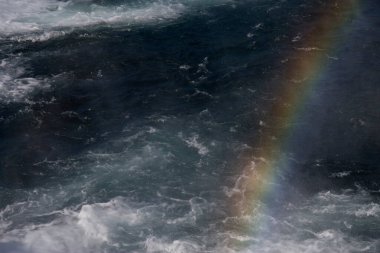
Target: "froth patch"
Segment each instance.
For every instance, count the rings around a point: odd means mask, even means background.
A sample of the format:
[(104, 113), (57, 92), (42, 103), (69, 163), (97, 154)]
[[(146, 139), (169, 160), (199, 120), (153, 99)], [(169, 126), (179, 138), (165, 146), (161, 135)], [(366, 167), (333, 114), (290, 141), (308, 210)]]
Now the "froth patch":
[(24, 65), (26, 61), (21, 58), (17, 57), (15, 58), (10, 58), (1, 60), (0, 65), (0, 102), (6, 103), (17, 102), (22, 102), (36, 89), (42, 89), (50, 87), (48, 83), (45, 79), (40, 79), (28, 76), (28, 71)]
[(0, 37), (21, 41), (27, 40), (36, 41), (42, 41), (69, 33), (74, 29), (92, 26), (107, 26), (122, 25), (122, 26), (139, 24), (163, 22), (176, 19), (195, 8), (200, 8), (228, 2), (231, 0), (195, 0), (191, 1), (179, 0), (137, 1), (125, 1), (117, 5), (107, 5), (107, 1), (75, 0), (64, 1), (58, 0), (38, 0), (34, 1), (22, 0), (7, 0), (0, 2)]
[(150, 237), (146, 240), (145, 245), (147, 252), (152, 253), (160, 252), (163, 253), (194, 253), (201, 252), (201, 246), (196, 243), (191, 241), (181, 240), (167, 241), (164, 239), (162, 239), (154, 237)]
[[(26, 0), (16, 0), (14, 1), (7, 1), (0, 3), (0, 36), (13, 37), (17, 40), (24, 40), (28, 39), (35, 40), (42, 40), (59, 35), (66, 34), (63, 31), (73, 28), (99, 25), (132, 24), (162, 21), (179, 17), (185, 10), (185, 6), (179, 2), (167, 1), (159, 1), (139, 5), (124, 4), (116, 6), (105, 6), (85, 1), (78, 3), (73, 1), (40, 0), (31, 2)], [(27, 33), (31, 34), (36, 33), (36, 35), (23, 36)]]
[[(190, 137), (185, 139), (184, 140), (189, 148), (193, 148), (193, 149), (197, 150), (198, 154), (202, 156), (206, 155), (209, 153), (209, 149), (202, 143), (199, 140), (199, 135), (197, 134), (195, 134)], [(178, 136), (183, 139), (182, 133)]]
[(142, 215), (138, 211), (130, 208), (122, 198), (117, 198), (105, 203), (99, 203), (91, 205), (83, 205), (78, 215), (78, 223), (79, 227), (83, 230), (87, 238), (91, 238), (101, 242), (105, 242), (110, 241), (110, 235), (117, 226), (122, 224), (132, 226), (141, 223), (143, 219)]
[(19, 229), (15, 229), (4, 234), (0, 241), (0, 249), (3, 250), (8, 248), (11, 250), (5, 252), (14, 252), (11, 248), (21, 253), (27, 252), (32, 253), (48, 252), (53, 253), (100, 252), (104, 245), (113, 245), (114, 234), (120, 226), (134, 226), (140, 224), (144, 219), (144, 213), (129, 206), (127, 202), (124, 198), (119, 197), (104, 203), (87, 204), (82, 206), (79, 211), (67, 210), (62, 211), (60, 216), (50, 223), (39, 225), (27, 225)]
[(263, 240), (259, 247), (254, 246), (249, 250), (243, 252), (272, 252), (295, 253), (305, 253), (328, 252), (370, 252), (371, 248), (367, 242), (360, 241), (353, 238), (349, 238), (342, 233), (338, 231), (334, 230), (326, 230), (317, 234), (315, 238), (304, 240), (295, 240), (286, 237), (280, 238), (276, 241)]

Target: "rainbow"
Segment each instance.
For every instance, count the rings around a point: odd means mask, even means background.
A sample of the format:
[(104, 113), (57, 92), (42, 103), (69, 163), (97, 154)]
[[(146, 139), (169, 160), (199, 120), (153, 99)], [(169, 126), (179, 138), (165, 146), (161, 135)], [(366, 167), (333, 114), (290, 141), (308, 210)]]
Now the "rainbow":
[[(254, 214), (257, 204), (277, 193), (274, 186), (277, 172), (287, 166), (284, 162), (283, 155), (296, 129), (293, 123), (306, 113), (305, 106), (311, 92), (320, 82), (320, 78), (326, 70), (330, 56), (328, 54), (338, 47), (334, 37), (348, 22), (359, 7), (358, 0), (341, 0), (339, 1), (330, 1), (314, 13), (319, 13), (308, 27), (313, 29), (304, 32), (301, 44), (297, 44), (295, 52), (289, 58), (282, 69), (280, 76), (284, 81), (275, 93), (278, 98), (269, 110), (268, 117), (262, 121), (263, 129), (260, 140), (253, 144), (255, 150), (251, 161), (243, 166), (242, 176), (236, 186), (240, 195), (236, 197), (231, 197), (233, 212), (236, 217)], [(255, 228), (251, 224), (246, 227), (247, 232), (254, 232)]]

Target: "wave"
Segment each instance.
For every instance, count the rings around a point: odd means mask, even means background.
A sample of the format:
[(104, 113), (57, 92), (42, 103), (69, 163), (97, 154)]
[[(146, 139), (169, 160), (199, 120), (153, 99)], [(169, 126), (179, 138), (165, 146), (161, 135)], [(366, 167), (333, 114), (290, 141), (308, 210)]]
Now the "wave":
[(149, 1), (119, 1), (115, 2), (105, 1), (75, 0), (68, 1), (50, 0), (39, 0), (31, 2), (27, 0), (6, 0), (0, 2), (0, 36), (5, 37), (10, 37), (26, 33), (40, 33), (38, 38), (45, 39), (51, 36), (57, 36), (57, 31), (67, 30), (75, 28), (102, 25), (106, 26), (119, 24), (128, 25), (157, 22), (176, 19), (186, 12), (189, 6), (200, 5), (223, 2), (223, 0), (205, 1), (196, 0), (188, 1), (171, 0)]
[(1, 248), (7, 252), (7, 248), (18, 252), (68, 252), (72, 253), (77, 252), (90, 252), (93, 250), (99, 250), (103, 244), (112, 244), (112, 238), (118, 227), (123, 226), (132, 227), (138, 225), (144, 221), (144, 215), (149, 215), (141, 210), (130, 207), (125, 199), (121, 198), (116, 198), (104, 203), (85, 204), (77, 211), (66, 209), (45, 214), (41, 218), (51, 215), (56, 215), (55, 219), (49, 223), (38, 225), (27, 225), (19, 229), (15, 229), (10, 232), (4, 234), (3, 238), (0, 240)]
[[(22, 202), (9, 205), (0, 212), (0, 227), (4, 235), (0, 240), (0, 247), (3, 252), (35, 253), (40, 252), (72, 253), (87, 252), (128, 252), (132, 249), (138, 250), (133, 252), (161, 252), (165, 253), (178, 252), (186, 253), (207, 252), (243, 253), (248, 252), (355, 252), (375, 252), (380, 242), (377, 237), (378, 206), (372, 203), (373, 199), (366, 191), (353, 192), (349, 190), (341, 193), (321, 192), (305, 202), (298, 205), (289, 204), (281, 214), (272, 216), (264, 208), (255, 214), (237, 217), (229, 217), (224, 220), (225, 225), (248, 224), (250, 230), (222, 230), (212, 225), (212, 234), (207, 233), (207, 228), (199, 225), (196, 220), (201, 218), (213, 204), (199, 197), (194, 197), (187, 200), (171, 200), (160, 194), (156, 196), (169, 202), (138, 204), (123, 197), (115, 197), (106, 202), (88, 204), (83, 202), (80, 206), (44, 212), (40, 202)], [(28, 212), (29, 208), (40, 208), (40, 216), (33, 212), (33, 219), (41, 219), (42, 223), (34, 222), (17, 226), (11, 222), (16, 221), (19, 214)], [(200, 235), (194, 236), (190, 233), (184, 233), (177, 237), (166, 233), (184, 226), (205, 229)], [(365, 241), (354, 232), (360, 230), (363, 223), (372, 224)], [(171, 211), (184, 209), (185, 212), (175, 219), (171, 219)], [(6, 217), (12, 217), (12, 221), (7, 221)], [(326, 212), (331, 206), (334, 210)], [(247, 247), (240, 247), (243, 243)], [(206, 241), (212, 242), (209, 246)], [(362, 210), (366, 210), (364, 216)]]

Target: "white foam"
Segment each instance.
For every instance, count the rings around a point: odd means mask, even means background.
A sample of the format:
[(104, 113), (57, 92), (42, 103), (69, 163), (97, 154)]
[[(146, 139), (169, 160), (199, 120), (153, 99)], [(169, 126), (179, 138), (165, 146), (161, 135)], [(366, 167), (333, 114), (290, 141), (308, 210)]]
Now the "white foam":
[(11, 225), (12, 225), (12, 221), (6, 219), (5, 215), (9, 210), (9, 205), (7, 206), (2, 210), (0, 210), (0, 234), (1, 234), (5, 233), (6, 229)]
[(103, 25), (129, 25), (147, 23), (155, 23), (175, 19), (186, 13), (190, 5), (197, 5), (224, 2), (225, 0), (204, 1), (198, 0), (189, 1), (171, 0), (149, 1), (139, 1), (132, 3), (125, 2), (118, 5), (103, 5), (89, 1), (82, 1), (36, 0), (32, 1), (24, 0), (4, 0), (0, 2), (0, 37), (3, 36), (9, 37), (13, 40), (22, 40), (41, 41), (62, 36), (74, 28)]
[(339, 194), (328, 191), (319, 193), (314, 200), (313, 205), (307, 206), (311, 211), (316, 214), (339, 214), (343, 217), (346, 215), (354, 215), (359, 218), (374, 217), (380, 217), (380, 205), (371, 201), (371, 197), (368, 193), (364, 191), (360, 191), (359, 193), (355, 193), (347, 191)]
[(380, 205), (376, 203), (369, 203), (371, 204), (363, 205), (357, 210), (353, 213), (358, 217), (368, 217), (372, 216), (375, 217), (379, 217), (380, 215)]
[(68, 27), (84, 26), (95, 25), (105, 23), (113, 24), (125, 22), (126, 23), (139, 23), (155, 21), (165, 19), (177, 18), (183, 10), (183, 5), (179, 4), (173, 4), (167, 5), (159, 3), (154, 3), (148, 6), (137, 8), (130, 8), (127, 6), (109, 7), (105, 7), (94, 5), (91, 6), (90, 12), (83, 12), (79, 11), (74, 13), (68, 17), (60, 19), (56, 22), (55, 26)]
[(49, 86), (45, 79), (40, 79), (28, 76), (28, 72), (25, 66), (25, 60), (20, 57), (14, 57), (10, 58), (1, 60), (0, 65), (0, 102), (4, 102), (8, 103), (13, 102), (21, 102), (37, 88), (41, 89), (48, 88)]
[(60, 212), (55, 212), (60, 214), (59, 218), (54, 219), (54, 221), (43, 225), (27, 225), (19, 229), (15, 229), (7, 233), (0, 239), (0, 243), (7, 243), (12, 242), (19, 245), (21, 252), (36, 253), (46, 252), (55, 253), (80, 253), (99, 251), (103, 244), (112, 245), (114, 234), (119, 226), (135, 226), (143, 222), (145, 213), (141, 210), (130, 207), (125, 199), (121, 198), (116, 198), (104, 203), (99, 203), (83, 205), (78, 212), (71, 210), (64, 210)]
[(197, 150), (198, 154), (203, 156), (209, 153), (209, 149), (202, 143), (199, 140), (199, 135), (196, 134), (191, 137), (185, 140), (185, 141), (189, 147), (194, 148)]
[(192, 197), (188, 202), (190, 207), (190, 211), (188, 213), (181, 217), (173, 219), (168, 219), (166, 222), (169, 224), (182, 224), (186, 223), (195, 225), (196, 222), (199, 217), (203, 215), (205, 209), (209, 208), (209, 203), (204, 199), (200, 197)]
[(147, 252), (154, 252), (154, 253), (158, 252), (163, 253), (196, 253), (201, 252), (201, 246), (194, 242), (186, 240), (177, 240), (169, 241), (164, 239), (160, 239), (155, 237), (150, 237), (146, 240), (145, 245)]
[(316, 238), (301, 240), (294, 239), (290, 237), (285, 236), (276, 240), (264, 240), (258, 244), (256, 244), (252, 247), (246, 252), (267, 252), (273, 253), (277, 252), (290, 253), (307, 253), (330, 252), (364, 252), (369, 249), (369, 243), (364, 241), (359, 241), (352, 238), (348, 238), (342, 233), (338, 231), (332, 230), (326, 230), (317, 234)]
[(78, 215), (78, 223), (79, 227), (83, 230), (86, 237), (87, 238), (95, 239), (99, 242), (106, 242), (110, 241), (110, 234), (113, 232), (109, 229), (114, 229), (118, 224), (122, 224), (135, 225), (140, 223), (143, 218), (141, 214), (136, 210), (131, 209), (121, 198), (117, 198), (105, 203), (99, 203), (91, 205), (83, 205)]
[(31, 34), (29, 33), (25, 34), (15, 35), (9, 38), (12, 41), (22, 42), (23, 41), (40, 42), (45, 41), (56, 38), (58, 38), (70, 33), (70, 31), (44, 31), (41, 33), (37, 33)]
[(180, 3), (173, 3), (165, 1), (154, 2), (149, 4), (144, 4), (141, 6), (132, 6), (127, 4), (116, 6), (104, 6), (89, 2), (84, 4), (80, 5), (73, 1), (38, 0), (34, 1), (22, 0), (5, 0), (0, 2), (0, 35), (6, 36), (34, 32), (43, 34), (37, 34), (35, 38), (30, 36), (24, 37), (16, 36), (17, 39), (22, 39), (43, 40), (63, 33), (52, 32), (51, 30), (74, 27), (80, 27), (103, 24), (115, 24), (122, 23), (131, 24), (163, 20), (177, 18), (184, 10), (184, 6)]
[[(41, 15), (41, 19), (45, 15), (50, 13), (49, 9), (54, 9), (56, 5), (61, 5), (65, 4), (64, 2), (60, 2), (52, 0), (24, 1), (26, 0), (4, 0), (0, 2), (0, 34), (4, 35), (15, 33), (21, 33), (29, 31), (35, 31), (40, 29), (41, 27), (38, 16), (36, 15)], [(58, 8), (62, 10), (62, 5)]]
[(343, 171), (341, 172), (332, 173), (330, 176), (330, 177), (337, 178), (341, 178), (346, 177), (350, 175), (351, 175), (352, 172), (350, 171)]

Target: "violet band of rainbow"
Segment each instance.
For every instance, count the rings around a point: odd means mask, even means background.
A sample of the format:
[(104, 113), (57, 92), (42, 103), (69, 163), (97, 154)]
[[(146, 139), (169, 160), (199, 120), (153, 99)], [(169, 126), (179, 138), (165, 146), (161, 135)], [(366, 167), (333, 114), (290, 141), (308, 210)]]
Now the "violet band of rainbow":
[[(283, 155), (287, 150), (287, 146), (292, 137), (297, 130), (293, 123), (304, 114), (308, 113), (305, 105), (310, 96), (311, 91), (320, 84), (321, 78), (327, 69), (329, 58), (339, 46), (342, 41), (336, 39), (336, 35), (340, 33), (344, 27), (348, 25), (359, 8), (360, 0), (343, 0), (339, 1), (327, 1), (320, 10), (315, 10), (313, 19), (308, 26), (308, 30), (302, 32), (302, 38), (301, 43), (296, 45), (294, 52), (288, 56), (288, 60), (280, 71), (280, 80), (284, 80), (275, 92), (276, 102), (272, 104), (263, 122), (265, 122), (260, 139), (252, 141), (253, 149), (252, 160), (243, 166), (243, 170), (239, 172), (241, 176), (235, 187), (239, 193), (230, 197), (231, 212), (237, 217), (252, 216), (260, 203), (267, 198), (273, 197), (274, 194), (280, 194), (275, 191), (275, 179), (277, 172), (287, 166)], [(244, 230), (255, 231), (255, 228), (251, 223), (246, 223)]]

